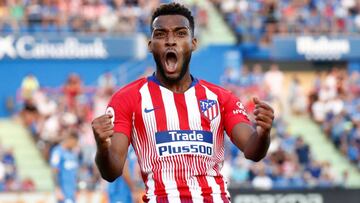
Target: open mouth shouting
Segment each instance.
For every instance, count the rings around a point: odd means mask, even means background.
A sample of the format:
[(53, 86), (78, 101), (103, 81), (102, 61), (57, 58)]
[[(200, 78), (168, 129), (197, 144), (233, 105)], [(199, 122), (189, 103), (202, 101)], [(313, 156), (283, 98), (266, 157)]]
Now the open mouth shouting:
[(177, 68), (178, 61), (178, 57), (176, 52), (173, 50), (168, 50), (170, 51), (166, 51), (165, 56), (165, 72), (169, 73), (170, 74), (175, 73)]

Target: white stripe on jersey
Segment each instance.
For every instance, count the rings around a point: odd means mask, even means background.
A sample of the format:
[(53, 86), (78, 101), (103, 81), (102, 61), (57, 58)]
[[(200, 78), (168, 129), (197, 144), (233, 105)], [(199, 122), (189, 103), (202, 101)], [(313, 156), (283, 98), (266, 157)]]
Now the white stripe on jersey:
[[(156, 126), (156, 122), (155, 115), (154, 111), (146, 113), (144, 111), (145, 108), (150, 109), (154, 109), (150, 93), (148, 87), (148, 83), (145, 83), (141, 89), (140, 88), (141, 100), (141, 108), (142, 116), (147, 135), (153, 135), (155, 134)], [(145, 173), (149, 174), (147, 178), (149, 179), (146, 183), (149, 189), (147, 193), (149, 197), (152, 197), (149, 199), (154, 199), (156, 202), (155, 190), (155, 186), (153, 178), (153, 173), (152, 171), (153, 167), (152, 163), (149, 163), (149, 160), (153, 160), (155, 159), (155, 155), (153, 149), (155, 149), (154, 143), (155, 143), (153, 136), (149, 136), (145, 139), (151, 138), (151, 146), (143, 146), (139, 149), (144, 154), (140, 155), (145, 158), (141, 160), (145, 161), (144, 162), (144, 168), (142, 169)], [(151, 158), (146, 158), (149, 157)]]
[(169, 90), (161, 86), (160, 87), (160, 88), (162, 96), (162, 101), (163, 99), (166, 114), (167, 124), (167, 130), (180, 130), (180, 126), (179, 122), (178, 115), (174, 99), (174, 97), (173, 93)]
[[(185, 92), (185, 99), (188, 115), (189, 126), (191, 130), (202, 130), (201, 121), (201, 114), (198, 106), (198, 102), (195, 91), (195, 88), (190, 88), (189, 90)], [(198, 182), (195, 177), (189, 177), (187, 180), (187, 184), (189, 187), (190, 192), (192, 196), (192, 199), (193, 203), (202, 203), (203, 201), (203, 197), (201, 194), (201, 188)], [(195, 172), (196, 174), (200, 173), (196, 170), (199, 168), (197, 163), (193, 164), (189, 163), (189, 171)]]
[(215, 177), (206, 176), (207, 181), (209, 185), (212, 189), (213, 195), (212, 193), (213, 201), (213, 202), (217, 203), (220, 202), (224, 202), (221, 197), (221, 191), (220, 187), (216, 182), (214, 178)]
[(201, 188), (199, 185), (198, 181), (195, 176), (191, 177), (187, 180), (187, 183), (189, 187), (190, 193), (191, 191), (192, 201), (194, 203), (204, 203), (204, 199), (202, 195), (200, 194), (202, 193)]
[(201, 114), (198, 106), (198, 102), (195, 91), (195, 88), (190, 88), (189, 90), (185, 92), (185, 98), (188, 114), (189, 125), (191, 130), (202, 130), (201, 121)]
[[(179, 119), (174, 99), (174, 96), (172, 92), (165, 88), (161, 86), (160, 85), (160, 89), (165, 110), (166, 116), (167, 126), (167, 130), (180, 130), (180, 126)], [(177, 184), (175, 178), (174, 164), (180, 164), (178, 159), (174, 156), (174, 161), (169, 161), (168, 163), (169, 165), (165, 167), (168, 170), (163, 170), (164, 173), (162, 174), (164, 178), (163, 180), (165, 185), (165, 189), (168, 194), (169, 201), (177, 203), (181, 202), (180, 198), (180, 194), (177, 188)]]
[[(156, 203), (156, 197), (154, 193), (155, 185), (153, 177), (153, 173), (150, 173), (147, 178), (148, 178), (147, 181), (147, 183), (146, 183), (149, 188), (148, 193), (149, 203)], [(150, 188), (152, 188), (152, 192), (151, 190), (152, 193), (150, 193)]]

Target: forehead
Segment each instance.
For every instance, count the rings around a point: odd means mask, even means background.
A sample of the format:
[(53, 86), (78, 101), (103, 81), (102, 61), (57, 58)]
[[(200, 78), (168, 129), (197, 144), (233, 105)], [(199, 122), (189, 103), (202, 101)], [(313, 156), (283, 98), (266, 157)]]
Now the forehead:
[(190, 30), (190, 24), (188, 20), (185, 16), (179, 15), (162, 15), (157, 17), (156, 17), (153, 22), (153, 27), (154, 29), (159, 28), (167, 28), (169, 29), (177, 27), (188, 27)]

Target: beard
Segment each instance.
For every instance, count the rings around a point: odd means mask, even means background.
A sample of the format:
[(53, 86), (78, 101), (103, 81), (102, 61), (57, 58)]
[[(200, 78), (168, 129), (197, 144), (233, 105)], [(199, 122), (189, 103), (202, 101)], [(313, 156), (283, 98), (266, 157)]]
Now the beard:
[(162, 64), (160, 59), (161, 58), (154, 55), (153, 56), (156, 64), (156, 68), (157, 72), (159, 72), (161, 76), (166, 82), (171, 83), (176, 83), (180, 81), (185, 75), (187, 72), (189, 68), (189, 64), (191, 59), (191, 53), (188, 55), (184, 55), (184, 61), (182, 65), (181, 64), (181, 69), (180, 73), (177, 77), (173, 78), (169, 77), (165, 74), (165, 69)]

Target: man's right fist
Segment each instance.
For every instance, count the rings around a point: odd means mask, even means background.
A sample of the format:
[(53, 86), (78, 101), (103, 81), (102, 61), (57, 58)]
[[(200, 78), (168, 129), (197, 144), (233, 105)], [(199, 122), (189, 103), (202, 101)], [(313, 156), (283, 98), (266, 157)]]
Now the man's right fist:
[(114, 133), (112, 119), (113, 115), (109, 114), (106, 114), (96, 118), (92, 121), (92, 128), (95, 139), (98, 147), (108, 147), (111, 143), (111, 137)]

